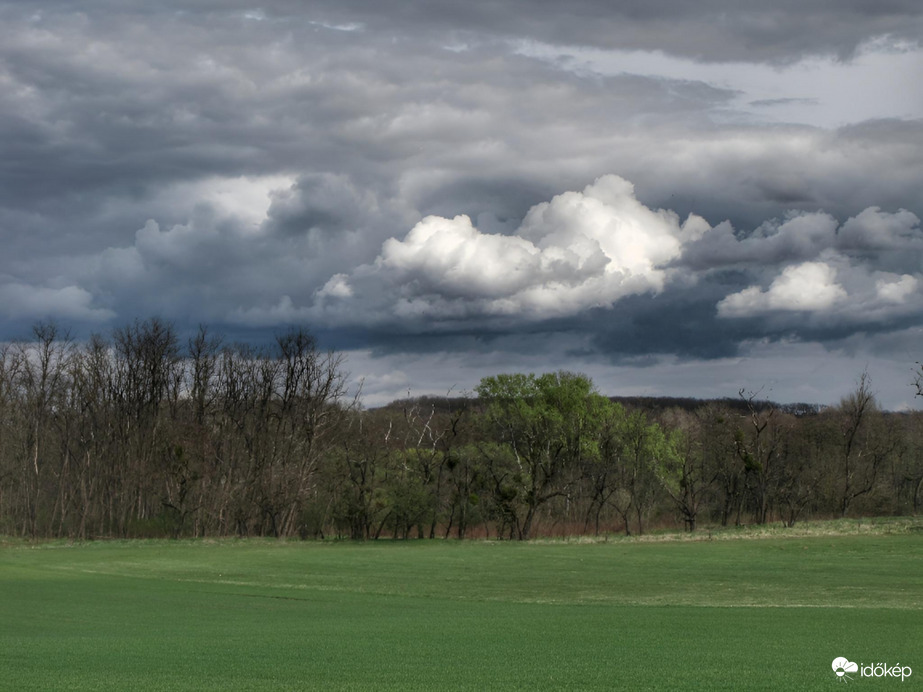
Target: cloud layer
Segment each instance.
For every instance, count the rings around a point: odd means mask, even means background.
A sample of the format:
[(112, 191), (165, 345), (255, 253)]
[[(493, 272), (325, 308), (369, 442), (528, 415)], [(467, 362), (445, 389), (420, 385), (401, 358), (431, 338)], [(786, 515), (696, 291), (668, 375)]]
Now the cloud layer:
[(921, 322), (923, 142), (922, 9), (918, 2), (827, 1), (774, 4), (713, 0), (703, 3), (504, 2), (403, 2), (399, 8), (363, 0), (167, 3), (113, 2), (0, 2), (0, 339), (21, 336), (33, 320), (54, 318), (84, 334), (155, 313), (185, 328), (207, 321), (251, 341), (291, 322), (308, 323), (330, 346), (397, 354), (500, 350), (513, 367), (529, 349), (555, 348), (561, 367), (577, 357), (618, 364), (732, 358), (759, 343), (810, 343), (831, 351), (918, 360), (912, 335)]

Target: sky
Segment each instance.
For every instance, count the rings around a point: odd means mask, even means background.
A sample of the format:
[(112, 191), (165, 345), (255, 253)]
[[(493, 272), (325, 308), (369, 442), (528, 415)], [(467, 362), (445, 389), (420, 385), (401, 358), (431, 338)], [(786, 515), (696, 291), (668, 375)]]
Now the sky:
[(171, 320), (184, 335), (203, 324), (233, 340), (262, 343), (293, 324), (307, 326), (325, 347), (342, 352), (353, 384), (368, 407), (410, 395), (468, 393), (482, 377), (503, 372), (585, 372), (606, 395), (734, 397), (742, 390), (782, 402), (837, 403), (866, 371), (883, 407), (921, 408), (912, 384), (923, 349), (923, 7), (919, 0), (661, 0), (466, 0), (322, 0), (0, 1), (0, 340), (25, 338), (36, 321), (55, 320), (80, 338), (153, 316)]

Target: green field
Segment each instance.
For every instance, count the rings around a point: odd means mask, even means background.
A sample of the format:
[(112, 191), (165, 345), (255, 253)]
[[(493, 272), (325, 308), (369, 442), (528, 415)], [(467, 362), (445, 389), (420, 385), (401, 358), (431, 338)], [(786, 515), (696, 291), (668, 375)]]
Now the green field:
[(910, 689), (923, 685), (923, 534), (903, 528), (897, 533), (786, 535), (738, 540), (505, 543), (434, 541), (347, 543), (308, 543), (259, 540), (183, 541), (112, 541), (79, 544), (0, 542), (0, 686), (4, 689), (222, 690), (341, 689), (370, 690), (523, 689), (838, 689), (830, 662), (840, 655), (857, 662), (910, 665), (915, 672), (908, 680), (854, 678), (855, 689)]

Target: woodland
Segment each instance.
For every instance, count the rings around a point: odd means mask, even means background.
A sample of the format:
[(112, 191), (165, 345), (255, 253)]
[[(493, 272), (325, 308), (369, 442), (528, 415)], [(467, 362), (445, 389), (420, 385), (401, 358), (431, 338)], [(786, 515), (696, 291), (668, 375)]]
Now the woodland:
[(545, 536), (571, 536), (775, 523), (791, 526), (805, 519), (917, 514), (923, 504), (923, 413), (881, 411), (867, 373), (857, 374), (851, 393), (832, 405), (777, 405), (745, 390), (725, 400), (609, 398), (599, 393), (587, 376), (570, 372), (486, 375), (468, 397), (409, 397), (379, 408), (364, 408), (360, 396), (349, 391), (343, 355), (320, 349), (309, 331), (297, 328), (279, 333), (269, 347), (229, 343), (205, 327), (183, 341), (172, 324), (152, 317), (78, 343), (52, 322), (36, 324), (29, 339), (0, 346), (0, 534), (31, 538), (266, 536), (309, 539), (491, 538), (521, 540)]

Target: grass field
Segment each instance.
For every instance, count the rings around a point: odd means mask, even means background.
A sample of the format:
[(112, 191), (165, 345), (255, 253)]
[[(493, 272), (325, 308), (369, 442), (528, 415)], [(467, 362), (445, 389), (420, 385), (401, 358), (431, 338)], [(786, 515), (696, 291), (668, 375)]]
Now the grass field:
[(856, 662), (910, 666), (915, 671), (907, 681), (854, 677), (855, 689), (909, 689), (923, 686), (923, 534), (906, 522), (871, 531), (825, 530), (746, 535), (740, 540), (673, 540), (509, 543), (421, 541), (417, 542), (313, 543), (265, 541), (122, 541), (28, 544), (11, 540), (0, 543), (0, 689), (218, 690), (677, 689), (839, 689), (830, 661), (842, 655)]

